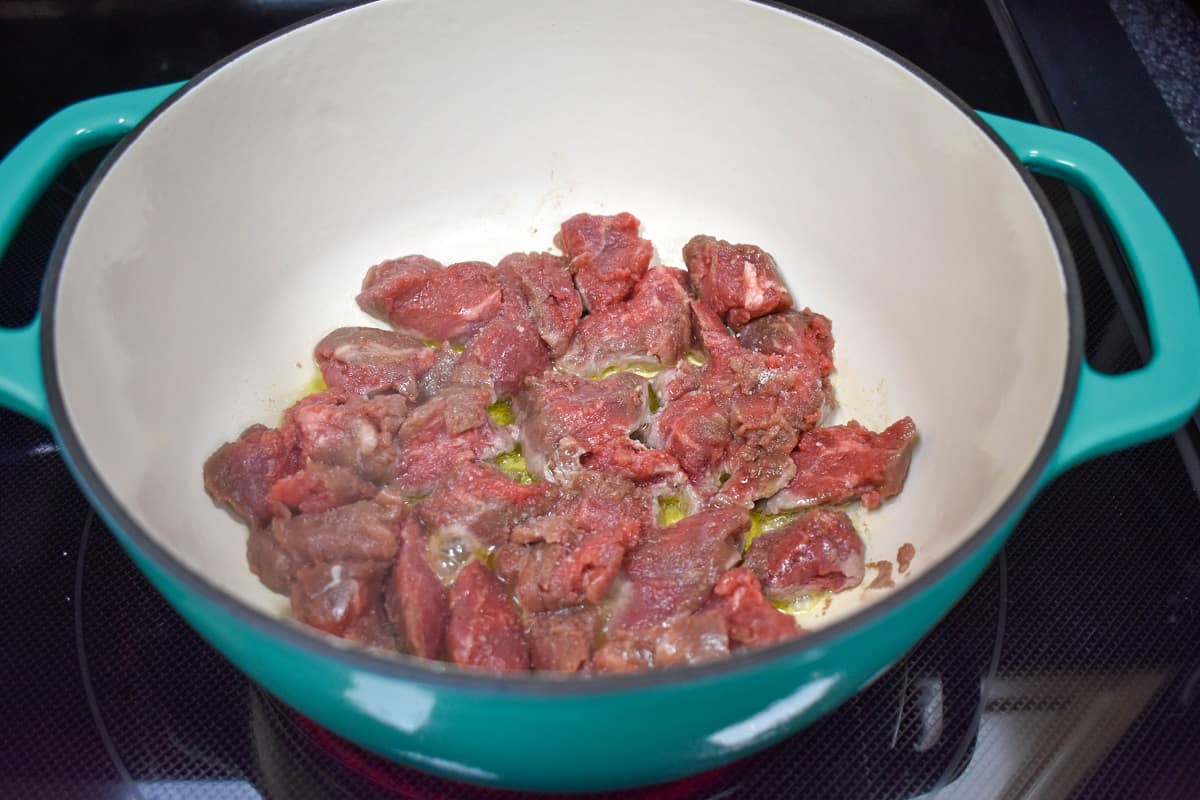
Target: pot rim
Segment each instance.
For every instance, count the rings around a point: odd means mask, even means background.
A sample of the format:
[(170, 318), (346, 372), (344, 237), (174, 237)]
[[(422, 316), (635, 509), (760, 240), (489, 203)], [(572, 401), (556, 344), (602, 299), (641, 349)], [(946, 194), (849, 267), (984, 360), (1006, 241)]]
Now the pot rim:
[(361, 7), (334, 9), (300, 20), (250, 43), (201, 71), (148, 115), (107, 154), (74, 203), (56, 239), (44, 280), (41, 301), (41, 363), (53, 430), (66, 460), (88, 497), (125, 545), (143, 553), (177, 585), (249, 626), (256, 634), (280, 639), (318, 659), (338, 661), (353, 668), (404, 681), (436, 685), (468, 692), (545, 697), (604, 695), (701, 682), (796, 657), (879, 619), (933, 588), (994, 537), (1000, 535), (1034, 493), (1058, 444), (1072, 409), (1083, 357), (1083, 310), (1076, 265), (1060, 223), (1038, 183), (998, 135), (969, 105), (928, 73), (899, 54), (851, 30), (810, 13), (770, 0), (739, 0), (786, 12), (866, 47), (907, 70), (969, 118), (1001, 152), (1018, 173), (1040, 209), (1057, 250), (1066, 287), (1068, 338), (1062, 388), (1049, 430), (1029, 468), (990, 517), (950, 553), (921, 574), (873, 604), (829, 626), (782, 643), (746, 650), (703, 664), (625, 674), (582, 677), (552, 673), (495, 674), (349, 644), (249, 606), (213, 584), (176, 558), (128, 513), (90, 461), (71, 424), (57, 372), (55, 346), (55, 299), (69, 244), (79, 220), (110, 169), (158, 116), (206, 79), (245, 54), (295, 30)]

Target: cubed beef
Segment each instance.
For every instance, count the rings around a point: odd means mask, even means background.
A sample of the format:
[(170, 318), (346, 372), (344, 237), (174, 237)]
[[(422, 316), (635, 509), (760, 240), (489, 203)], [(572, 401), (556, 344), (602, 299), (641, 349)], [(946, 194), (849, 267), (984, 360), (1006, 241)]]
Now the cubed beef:
[(603, 673), (616, 673), (701, 663), (729, 655), (730, 643), (725, 616), (717, 611), (704, 610), (677, 619), (664, 626), (653, 626), (630, 630), (621, 629), (612, 631), (605, 642), (593, 655), (590, 666), (593, 671)]
[(662, 450), (649, 448), (638, 441), (623, 437), (606, 441), (592, 448), (590, 452), (582, 456), (579, 463), (589, 469), (614, 473), (638, 482), (655, 481), (661, 479), (668, 479), (680, 473), (681, 469), (678, 461), (670, 454)]
[(582, 313), (582, 301), (573, 281), (565, 259), (548, 253), (514, 253), (501, 260), (496, 268), (501, 275), (511, 274), (528, 304), (539, 335), (554, 358), (563, 354), (570, 343)]
[(654, 664), (656, 668), (703, 663), (727, 656), (730, 650), (730, 639), (724, 614), (701, 611), (673, 621), (660, 635), (655, 645)]
[(392, 331), (365, 327), (352, 327), (336, 329), (320, 341), (313, 352), (326, 384), (330, 387), (366, 397), (385, 392), (395, 391), (416, 402), (420, 394), (419, 380), (434, 364), (436, 352), (414, 337)]
[(703, 490), (715, 489), (721, 464), (732, 439), (728, 417), (708, 393), (695, 391), (670, 401), (655, 417), (648, 440), (650, 445), (660, 448), (674, 457), (695, 485)]
[(560, 503), (552, 513), (556, 516), (568, 516), (576, 520), (580, 527), (597, 530), (616, 526), (626, 521), (634, 522), (639, 528), (654, 524), (654, 513), (652, 492), (644, 490), (628, 478), (608, 472), (593, 470), (580, 470), (566, 486)]
[(778, 610), (767, 601), (754, 571), (743, 566), (728, 570), (717, 582), (705, 613), (715, 613), (724, 619), (730, 642), (736, 646), (752, 646), (765, 645), (801, 635), (803, 631), (796, 623), (793, 617)]
[(285, 427), (292, 427), (297, 431), (303, 455), (306, 459), (349, 469), (369, 481), (383, 483), (395, 477), (399, 452), (398, 432), (412, 405), (403, 395), (379, 395), (366, 399), (334, 389), (305, 397), (285, 413)]
[(446, 589), (431, 568), (427, 553), (428, 544), (418, 522), (410, 516), (401, 530), (399, 552), (393, 569), (385, 586), (385, 597), (387, 614), (407, 651), (424, 658), (436, 659), (442, 656), (445, 631), (449, 618), (449, 609)]
[(389, 321), (397, 330), (430, 340), (463, 343), (478, 331), (500, 311), (503, 291), (492, 266), (482, 262), (462, 262), (443, 268), (436, 262), (419, 256), (410, 256), (375, 265), (367, 274), (358, 301), (363, 309)]
[(590, 660), (599, 621), (599, 610), (593, 607), (577, 607), (558, 611), (533, 614), (527, 618), (527, 629), (532, 669), (571, 673), (577, 672), (585, 667)]
[(271, 523), (271, 533), (277, 543), (306, 562), (378, 561), (389, 562), (394, 559), (397, 551), (399, 531), (406, 514), (403, 508), (366, 501), (362, 501), (318, 513), (304, 514), (286, 519), (278, 518)]
[(614, 529), (630, 523), (636, 532), (655, 524), (658, 492), (670, 490), (671, 484), (667, 483), (643, 486), (622, 475), (609, 471), (582, 469), (563, 487), (558, 500), (547, 516), (524, 523), (513, 530), (510, 539), (519, 543), (530, 543), (544, 541), (552, 543), (574, 541), (581, 531), (594, 531)]
[(295, 430), (287, 427), (281, 430), (254, 425), (243, 432), (237, 441), (223, 445), (205, 461), (203, 469), (205, 489), (215, 503), (225, 505), (252, 525), (265, 525), (272, 517), (272, 505), (268, 497), (270, 489), (277, 481), (298, 470), (302, 462), (301, 453)]
[(691, 320), (685, 273), (680, 270), (656, 267), (649, 270), (638, 283), (630, 300), (612, 305), (601, 311), (592, 313), (580, 322), (570, 347), (558, 362), (566, 371), (585, 376), (596, 376), (611, 368), (647, 367), (654, 368), (673, 365), (687, 352), (691, 338)]
[(427, 399), (437, 394), (451, 383), (451, 377), (454, 372), (463, 348), (444, 343), (430, 349), (434, 354), (434, 360), (428, 371), (423, 374), (419, 382), (419, 389), (421, 400)]
[(668, 403), (686, 395), (700, 390), (704, 371), (702, 366), (685, 359), (672, 367), (664, 369), (652, 378), (651, 384), (662, 403)]
[(918, 434), (912, 419), (905, 416), (880, 433), (874, 433), (853, 421), (845, 425), (816, 428), (804, 434), (792, 455), (797, 472), (789, 484), (765, 505), (769, 513), (795, 508), (848, 502), (858, 497), (867, 509), (877, 508), (882, 501), (899, 493), (903, 487)]
[(486, 388), (497, 395), (509, 395), (518, 388), (527, 377), (540, 374), (550, 366), (550, 356), (546, 346), (540, 338), (533, 322), (526, 312), (513, 313), (503, 312), (482, 328), (467, 344), (449, 376), (449, 382)]
[(509, 428), (495, 426), (486, 410), (491, 400), (491, 393), (485, 389), (451, 385), (415, 409), (398, 431), (399, 452), (396, 474), (396, 488), (410, 495), (428, 493), (449, 473), (471, 462), (488, 459), (514, 448), (514, 438)]
[(756, 452), (752, 458), (735, 458), (730, 461), (738, 465), (710, 502), (715, 507), (739, 506), (749, 509), (759, 499), (772, 496), (789, 483), (795, 472), (795, 465), (787, 453)]
[(343, 638), (356, 643), (393, 652), (397, 651), (398, 645), (394, 628), (388, 617), (382, 601), (376, 594), (375, 599), (369, 604), (365, 612), (358, 617), (341, 636)]
[(618, 373), (602, 380), (592, 381), (562, 373), (548, 373), (541, 377), (528, 380), (522, 391), (513, 397), (521, 429), (520, 436), (528, 470), (533, 476), (564, 484), (579, 468), (580, 458), (602, 444), (617, 439), (628, 439), (629, 434), (647, 422), (648, 382), (632, 373)]
[(732, 432), (739, 440), (754, 449), (743, 454), (744, 459), (754, 452), (787, 453), (793, 448), (800, 434), (818, 423), (826, 411), (826, 398), (821, 376), (795, 356), (760, 353), (744, 348), (704, 303), (694, 300), (692, 307), (698, 333), (709, 357), (700, 372), (698, 384), (728, 415)]
[(295, 617), (305, 623), (328, 633), (339, 636), (345, 635), (360, 619), (372, 612), (374, 607), (381, 602), (382, 579), (387, 566), (369, 562), (338, 562), (311, 564), (300, 567), (296, 572), (290, 595), (292, 611)]
[(316, 513), (361, 500), (369, 500), (377, 494), (379, 488), (361, 477), (354, 471), (345, 467), (326, 464), (309, 460), (301, 470), (283, 478), (273, 484), (268, 494), (268, 498), (279, 516), (287, 516), (291, 513)]
[(789, 309), (793, 303), (773, 258), (756, 245), (734, 244), (708, 236), (693, 237), (684, 247), (683, 254), (693, 288), (698, 298), (707, 304), (731, 326), (739, 327), (756, 318), (777, 310)]
[(451, 660), (460, 665), (495, 671), (518, 671), (530, 668), (528, 646), (517, 609), (502, 583), (479, 561), (473, 560), (461, 570), (449, 593), (449, 622), (446, 634), (446, 647)]
[(832, 352), (834, 345), (831, 322), (827, 317), (806, 308), (800, 311), (791, 310), (773, 313), (751, 321), (738, 331), (738, 337), (743, 346), (755, 351), (772, 355), (789, 355), (797, 357), (813, 366), (813, 370), (824, 376), (832, 372), (834, 368)]
[(740, 543), (750, 524), (749, 514), (742, 508), (703, 510), (670, 526), (645, 533), (640, 544), (626, 557), (625, 568), (630, 580), (629, 594), (615, 611), (609, 630), (632, 629), (661, 624), (685, 615), (699, 607), (708, 597), (718, 577), (737, 562), (740, 556)]
[(415, 508), (420, 518), (428, 529), (457, 527), (465, 529), (479, 542), (486, 546), (498, 545), (506, 541), (513, 527), (548, 512), (558, 498), (557, 486), (543, 482), (528, 484), (518, 483), (490, 465), (470, 462), (447, 474)]
[(252, 528), (247, 539), (247, 559), (251, 570), (268, 589), (281, 594), (288, 595), (295, 570), (304, 563), (299, 557), (277, 542), (273, 537), (269, 528)]
[(378, 263), (369, 269), (363, 281), (361, 291), (356, 300), (362, 309), (381, 319), (388, 320), (393, 306), (398, 299), (412, 296), (421, 290), (431, 275), (445, 268), (440, 262), (420, 255), (411, 255)]
[(760, 534), (754, 538), (745, 556), (745, 565), (753, 570), (768, 597), (778, 601), (790, 601), (807, 592), (818, 590), (839, 591), (856, 586), (861, 582), (864, 572), (863, 544), (848, 516), (841, 510), (818, 508), (806, 512), (786, 525)]
[(594, 652), (589, 665), (591, 671), (599, 673), (623, 673), (648, 669), (654, 666), (655, 649), (662, 630), (659, 626), (639, 629), (618, 629), (610, 630), (604, 643)]
[(495, 571), (510, 585), (517, 600), (527, 612), (551, 611), (585, 603), (596, 604), (605, 599), (620, 570), (624, 556), (638, 541), (638, 529), (636, 525), (625, 523), (612, 528), (591, 531), (579, 530), (570, 541), (559, 543), (541, 543), (525, 545), (513, 543), (502, 545), (495, 553)]
[(594, 313), (628, 298), (637, 282), (646, 271), (653, 254), (652, 243), (638, 236), (640, 223), (631, 213), (622, 213), (612, 216), (579, 214), (564, 222), (556, 242), (568, 258), (569, 267), (587, 309)]

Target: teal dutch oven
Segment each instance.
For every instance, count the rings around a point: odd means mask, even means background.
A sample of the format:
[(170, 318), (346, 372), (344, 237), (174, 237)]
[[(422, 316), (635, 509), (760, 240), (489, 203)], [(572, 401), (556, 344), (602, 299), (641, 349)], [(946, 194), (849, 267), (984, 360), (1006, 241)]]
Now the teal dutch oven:
[[(51, 117), (0, 162), (0, 245), (6, 243), (41, 190), (72, 157), (117, 142), (72, 211), (50, 260), (39, 317), (29, 326), (0, 334), (0, 402), (52, 428), (69, 466), (110, 529), (155, 587), (204, 638), (254, 680), (317, 723), (384, 756), (476, 784), (544, 790), (586, 790), (655, 783), (718, 766), (782, 739), (853, 696), (924, 636), (981, 574), (1041, 485), (1082, 460), (1169, 433), (1187, 419), (1200, 399), (1200, 301), (1182, 250), (1148, 197), (1108, 153), (1073, 135), (973, 111), (925, 74), (870, 42), (815, 18), (745, 0), (437, 2), (384, 0), (294, 26), (234, 55), (189, 82), (85, 100)], [(299, 627), (245, 566), (245, 531), (204, 496), (200, 467), (208, 452), (252, 422), (273, 422), (314, 377), (310, 348), (331, 327), (363, 321), (353, 299), (366, 267), (387, 257), (421, 251), (448, 263), (549, 247), (558, 223), (575, 212), (636, 212), (664, 262), (680, 264), (679, 246), (697, 231), (760, 244), (775, 254), (797, 301), (832, 317), (837, 341), (839, 414), (876, 425), (910, 413), (923, 433), (904, 494), (859, 519), (870, 560), (891, 560), (904, 543), (917, 554), (895, 587), (844, 592), (800, 639), (705, 665), (627, 676), (496, 676), (362, 649)], [(1070, 251), (1029, 170), (1062, 179), (1085, 192), (1107, 216), (1137, 279), (1154, 353), (1144, 368), (1121, 376), (1096, 373), (1082, 357), (1082, 310)]]

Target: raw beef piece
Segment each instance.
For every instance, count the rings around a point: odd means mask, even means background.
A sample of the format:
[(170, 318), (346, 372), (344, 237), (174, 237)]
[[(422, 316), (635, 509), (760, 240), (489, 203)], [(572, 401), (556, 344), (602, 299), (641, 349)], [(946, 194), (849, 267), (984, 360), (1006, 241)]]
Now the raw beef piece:
[[(659, 487), (643, 487), (626, 477), (606, 471), (584, 469), (577, 472), (563, 489), (559, 502), (550, 512), (549, 518), (531, 527), (525, 526), (513, 532), (512, 541), (564, 541), (570, 538), (570, 534), (581, 530), (596, 531), (616, 528), (628, 523), (633, 525), (635, 532), (654, 525), (657, 506), (655, 492)], [(560, 528), (563, 521), (570, 522), (570, 529), (565, 532)]]
[(216, 504), (225, 505), (253, 526), (266, 524), (272, 516), (272, 505), (268, 498), (269, 490), (275, 482), (299, 469), (302, 461), (295, 430), (286, 427), (281, 430), (254, 425), (244, 431), (237, 441), (224, 444), (205, 462), (203, 469), (205, 489)]
[(751, 321), (738, 331), (738, 337), (743, 346), (758, 352), (774, 355), (793, 355), (812, 365), (813, 370), (824, 376), (832, 372), (834, 368), (832, 353), (834, 345), (831, 320), (806, 308), (801, 311), (785, 311), (773, 313)]
[(395, 488), (407, 495), (427, 493), (449, 473), (469, 463), (490, 458), (512, 449), (514, 442), (510, 429), (495, 426), (486, 411), (492, 395), (485, 389), (451, 385), (414, 410), (397, 433), (400, 451), (397, 463)]
[(365, 612), (342, 634), (342, 638), (361, 644), (396, 652), (398, 646), (394, 628), (387, 616), (380, 594), (374, 594)]
[(795, 466), (789, 455), (782, 453), (760, 452), (751, 459), (742, 459), (735, 457), (732, 461), (739, 464), (711, 501), (713, 507), (739, 506), (749, 509), (756, 500), (773, 495), (789, 483), (795, 472)]
[(728, 655), (730, 644), (725, 617), (719, 612), (705, 610), (673, 620), (666, 626), (653, 626), (630, 630), (623, 629), (612, 631), (604, 645), (597, 649), (590, 664), (592, 671), (604, 673), (624, 672), (689, 664), (701, 663)]
[(752, 350), (770, 355), (786, 356), (804, 365), (807, 370), (820, 376), (825, 397), (825, 407), (831, 409), (836, 405), (830, 375), (834, 371), (832, 326), (829, 319), (806, 308), (801, 311), (776, 312), (754, 320), (739, 330), (738, 337), (742, 344)]
[(564, 258), (547, 253), (514, 253), (499, 261), (497, 269), (502, 278), (510, 274), (528, 304), (539, 335), (555, 358), (563, 354), (570, 343), (582, 313), (582, 302)]
[(418, 292), (432, 274), (445, 268), (440, 262), (420, 255), (410, 255), (388, 260), (371, 267), (364, 278), (361, 291), (357, 298), (358, 305), (372, 315), (385, 320), (389, 319), (391, 309), (397, 299), (410, 296)]
[(628, 213), (621, 213), (613, 216), (579, 214), (564, 222), (556, 242), (569, 260), (569, 267), (587, 309), (594, 313), (628, 298), (635, 285), (646, 271), (653, 254), (652, 243), (638, 236), (640, 224), (636, 217)]
[(398, 444), (397, 434), (412, 404), (402, 395), (379, 395), (366, 399), (336, 389), (332, 389), (305, 397), (285, 413), (285, 428), (294, 428), (297, 432), (303, 456), (309, 460), (350, 469), (365, 479), (377, 483), (386, 482), (395, 476)]
[(654, 376), (651, 383), (661, 402), (666, 403), (697, 391), (701, 388), (701, 382), (704, 371), (702, 366), (686, 361), (681, 361), (675, 366), (664, 369)]
[(518, 388), (527, 377), (540, 374), (550, 366), (550, 355), (526, 309), (516, 313), (503, 312), (487, 324), (468, 343), (449, 376), (449, 382), (486, 388), (497, 395), (509, 395)]
[[(757, 452), (786, 453), (794, 447), (800, 433), (817, 424), (825, 413), (826, 398), (821, 377), (805, 363), (794, 356), (760, 353), (745, 349), (729, 332), (712, 311), (702, 302), (693, 300), (692, 307), (698, 334), (709, 356), (699, 375), (700, 390), (709, 394), (728, 414), (733, 434), (751, 448), (741, 455), (743, 461)], [(733, 464), (729, 472), (734, 472), (739, 465)]]
[(839, 510), (819, 508), (808, 511), (784, 526), (756, 535), (747, 551), (744, 562), (757, 576), (767, 596), (776, 601), (789, 601), (809, 591), (818, 590), (839, 591), (857, 586), (864, 575), (863, 544), (847, 515)]
[(741, 507), (703, 511), (683, 519), (673, 525), (646, 533), (641, 542), (625, 559), (625, 568), (630, 580), (629, 595), (615, 612), (609, 630), (634, 629), (661, 624), (688, 614), (700, 606), (708, 597), (719, 576), (737, 562), (740, 556), (740, 543), (750, 524), (749, 514)]
[(333, 635), (342, 636), (350, 632), (353, 626), (374, 611), (374, 607), (382, 602), (381, 586), (386, 565), (368, 562), (335, 562), (312, 564), (300, 567), (296, 572), (290, 595), (292, 611), (295, 617), (305, 623)]
[(302, 562), (296, 555), (275, 541), (269, 528), (252, 528), (247, 539), (247, 559), (251, 570), (265, 586), (275, 592), (285, 595), (289, 593), (293, 575)]
[(519, 484), (489, 464), (469, 463), (447, 474), (428, 496), (416, 505), (417, 514), (428, 530), (462, 527), (478, 542), (486, 546), (498, 545), (508, 540), (509, 533), (514, 526), (547, 513), (558, 498), (558, 489), (551, 483)]
[(853, 421), (844, 425), (817, 428), (804, 434), (792, 456), (796, 466), (796, 475), (787, 486), (766, 504), (765, 509), (769, 514), (792, 508), (843, 503), (859, 498), (866, 509), (877, 508), (882, 501), (899, 493), (903, 487), (918, 434), (911, 418), (905, 416), (880, 433), (872, 432)]
[(614, 438), (592, 448), (591, 452), (581, 457), (580, 464), (589, 469), (614, 473), (638, 482), (645, 482), (671, 478), (681, 472), (679, 462), (670, 454), (660, 450), (648, 448), (638, 441), (627, 438)]
[(420, 657), (436, 659), (442, 656), (445, 631), (449, 618), (447, 591), (428, 563), (426, 539), (416, 519), (408, 518), (401, 531), (399, 552), (393, 570), (385, 584), (386, 610), (400, 640), (407, 645), (406, 650)]
[(271, 533), (276, 543), (305, 562), (391, 561), (395, 558), (399, 533), (406, 514), (403, 508), (366, 501), (362, 501), (317, 513), (304, 514), (286, 519), (276, 518), (271, 524)]
[(362, 327), (338, 328), (320, 341), (313, 352), (328, 387), (367, 397), (383, 392), (396, 391), (414, 402), (420, 397), (419, 380), (434, 365), (436, 352), (417, 339), (403, 334), (381, 329)]
[(377, 494), (379, 488), (362, 478), (354, 471), (345, 467), (329, 465), (309, 460), (302, 470), (285, 477), (273, 484), (268, 494), (268, 498), (278, 516), (288, 516), (292, 513), (317, 513), (360, 500), (369, 500)]
[(801, 635), (802, 631), (791, 616), (778, 610), (767, 601), (755, 573), (743, 566), (728, 570), (717, 582), (705, 613), (715, 613), (723, 617), (731, 644), (745, 646), (764, 645)]
[(620, 570), (624, 556), (638, 541), (638, 528), (626, 522), (613, 528), (591, 531), (579, 531), (567, 542), (524, 545), (513, 543), (502, 545), (495, 553), (495, 571), (511, 586), (515, 597), (527, 612), (551, 611), (585, 603), (597, 604), (606, 597)]
[(638, 283), (631, 299), (591, 314), (580, 322), (570, 347), (558, 362), (566, 371), (585, 376), (598, 376), (611, 367), (628, 368), (638, 366), (654, 368), (673, 365), (687, 352), (691, 338), (691, 319), (686, 285), (687, 275), (680, 270), (656, 267), (649, 270)]
[(554, 612), (546, 612), (530, 615), (527, 619), (527, 628), (532, 666), (536, 670), (548, 670), (571, 673), (577, 672), (586, 666), (591, 656), (599, 620), (598, 609), (591, 607), (577, 607)]
[(756, 318), (775, 311), (791, 308), (792, 302), (774, 259), (757, 246), (731, 243), (708, 236), (696, 236), (684, 246), (683, 255), (695, 294), (732, 327), (739, 327)]
[(721, 614), (702, 611), (674, 621), (661, 633), (655, 646), (654, 657), (654, 667), (659, 668), (681, 665), (703, 663), (729, 655), (730, 639), (726, 620)]
[(449, 593), (449, 622), (446, 634), (446, 645), (450, 659), (460, 665), (495, 671), (519, 671), (529, 669), (528, 644), (513, 600), (498, 579), (480, 561), (472, 560), (460, 572)]
[(418, 385), (421, 399), (427, 399), (437, 394), (451, 382), (451, 377), (457, 364), (462, 348), (443, 343), (431, 349), (434, 354), (434, 360), (428, 371), (422, 375)]
[(591, 671), (599, 673), (617, 673), (637, 671), (653, 668), (656, 643), (663, 629), (656, 626), (639, 629), (625, 630), (610, 630), (604, 644), (595, 651), (589, 665)]
[(618, 373), (602, 380), (592, 381), (561, 373), (548, 373), (541, 377), (528, 380), (522, 391), (513, 398), (521, 430), (520, 435), (528, 471), (535, 477), (565, 484), (579, 468), (580, 458), (607, 442), (620, 439), (628, 440), (629, 434), (647, 422), (647, 381), (631, 373)]
[(492, 266), (482, 262), (461, 262), (444, 268), (437, 262), (421, 256), (409, 256), (384, 262), (369, 269), (357, 301), (364, 310), (390, 322), (397, 330), (430, 340), (461, 344), (477, 332), (501, 310), (502, 289)]
[(526, 612), (553, 609), (584, 603), (598, 603), (608, 595), (620, 570), (625, 554), (637, 545), (642, 530), (653, 525), (655, 503), (649, 492), (631, 481), (614, 474), (592, 470), (581, 470), (562, 491), (558, 501), (546, 516), (532, 520), (512, 530), (509, 544), (501, 546), (495, 553), (495, 570), (510, 585)]
[(733, 437), (727, 414), (716, 404), (711, 396), (704, 392), (691, 392), (668, 402), (653, 421), (648, 439), (650, 445), (664, 450), (675, 458), (694, 484), (702, 490), (715, 489), (720, 466)]

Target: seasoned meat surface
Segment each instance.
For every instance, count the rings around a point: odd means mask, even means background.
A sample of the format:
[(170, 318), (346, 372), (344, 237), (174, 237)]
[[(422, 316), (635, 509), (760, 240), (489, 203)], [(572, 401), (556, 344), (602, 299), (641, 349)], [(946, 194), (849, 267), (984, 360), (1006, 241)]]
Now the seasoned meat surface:
[(754, 319), (770, 313), (791, 308), (792, 300), (774, 259), (758, 246), (745, 244), (734, 244), (708, 236), (700, 235), (690, 240), (683, 249), (683, 255), (696, 296), (732, 327), (739, 327)]
[[(204, 487), (214, 502), (246, 522), (246, 562), (265, 586), (289, 598), (292, 616), (315, 630), (370, 647), (492, 672), (615, 673), (701, 664), (801, 636), (812, 593), (845, 591), (862, 584), (867, 553), (844, 504), (873, 509), (902, 490), (919, 435), (910, 417), (876, 433), (855, 422), (822, 426), (835, 404), (833, 323), (810, 307), (797, 308), (773, 256), (756, 246), (696, 235), (682, 249), (686, 271), (658, 264), (636, 216), (583, 214), (566, 219), (554, 240), (562, 252), (514, 252), (495, 262), (443, 263), (419, 254), (386, 260), (368, 269), (356, 302), (389, 327), (343, 326), (324, 335), (312, 351), (325, 388), (292, 401), (273, 426), (253, 425), (212, 453), (203, 466)], [(908, 545), (900, 571), (915, 555)]]
[(867, 509), (877, 508), (884, 499), (895, 496), (903, 488), (917, 437), (916, 427), (911, 418), (905, 416), (880, 433), (871, 432), (856, 422), (811, 430), (804, 435), (792, 455), (796, 468), (795, 476), (782, 490), (767, 502), (766, 508), (770, 513), (791, 508), (843, 503), (858, 498)]
[(557, 242), (566, 256), (584, 305), (592, 313), (600, 311), (629, 297), (634, 287), (648, 269), (653, 253), (652, 243), (639, 237), (640, 221), (631, 214), (622, 213), (611, 216), (579, 214), (563, 222)]
[(822, 590), (839, 591), (857, 586), (862, 580), (864, 572), (863, 543), (844, 511), (825, 508), (817, 508), (806, 512), (785, 526), (757, 535), (746, 552), (745, 563), (759, 579), (767, 596), (774, 600), (789, 601), (807, 592)]
[(322, 339), (314, 349), (314, 356), (328, 387), (367, 397), (386, 392), (396, 392), (415, 402), (420, 396), (420, 379), (432, 368), (435, 362), (435, 351), (416, 338), (398, 332), (368, 327), (339, 328)]
[(638, 282), (631, 298), (589, 315), (580, 322), (573, 341), (558, 362), (563, 369), (584, 376), (598, 376), (613, 368), (647, 367), (654, 368), (673, 365), (686, 354), (691, 342), (691, 323), (686, 272), (655, 266)]

